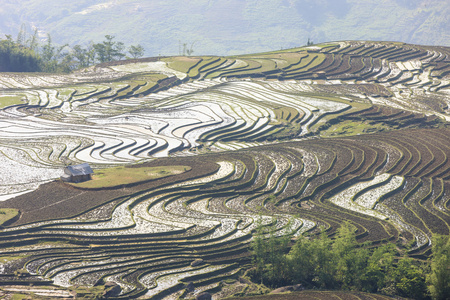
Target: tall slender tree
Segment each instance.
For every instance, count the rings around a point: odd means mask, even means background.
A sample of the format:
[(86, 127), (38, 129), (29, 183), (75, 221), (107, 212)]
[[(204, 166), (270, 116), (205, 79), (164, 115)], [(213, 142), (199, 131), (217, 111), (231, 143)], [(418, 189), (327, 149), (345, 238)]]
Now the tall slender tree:
[(445, 236), (435, 235), (432, 240), (432, 249), (431, 272), (427, 278), (427, 281), (429, 285), (429, 290), (433, 298), (434, 299), (441, 300), (448, 299), (450, 292), (450, 240), (449, 236)]

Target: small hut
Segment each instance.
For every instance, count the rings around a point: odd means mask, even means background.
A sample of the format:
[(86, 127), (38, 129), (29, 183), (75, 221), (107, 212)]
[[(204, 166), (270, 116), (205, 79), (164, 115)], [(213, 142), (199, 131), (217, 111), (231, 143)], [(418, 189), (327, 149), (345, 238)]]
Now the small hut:
[(86, 181), (91, 179), (91, 174), (93, 174), (93, 170), (92, 169), (87, 162), (82, 164), (72, 166), (68, 166), (64, 168), (64, 174), (65, 175), (61, 176), (61, 180), (67, 182), (79, 182)]

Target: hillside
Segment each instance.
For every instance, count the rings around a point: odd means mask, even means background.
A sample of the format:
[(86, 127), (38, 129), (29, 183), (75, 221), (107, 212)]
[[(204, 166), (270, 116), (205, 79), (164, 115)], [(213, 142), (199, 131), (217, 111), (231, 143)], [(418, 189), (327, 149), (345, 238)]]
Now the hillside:
[[(69, 74), (0, 73), (0, 212), (11, 208), (15, 215), (7, 219), (0, 231), (0, 282), (4, 291), (12, 294), (16, 285), (28, 286), (22, 292), (30, 295), (38, 284), (47, 293), (70, 295), (68, 290), (93, 295), (115, 287), (114, 299), (192, 299), (205, 290), (217, 298), (265, 293), (270, 289), (249, 279), (252, 266), (252, 245), (256, 237), (269, 241), (274, 237), (286, 237), (290, 245), (302, 236), (336, 238), (347, 223), (358, 244), (368, 249), (391, 245), (394, 259), (408, 256), (415, 272), (432, 257), (437, 236), (450, 236), (450, 127), (450, 47), (367, 41), (341, 41), (263, 53), (228, 56), (170, 56), (104, 63)], [(125, 177), (134, 171), (160, 170), (146, 178), (132, 181), (92, 187), (58, 181), (65, 164), (89, 163), (98, 175), (113, 166), (126, 166)], [(374, 292), (409, 297), (399, 284), (386, 288), (374, 285)], [(384, 299), (388, 296), (333, 292), (339, 297)], [(331, 294), (317, 291), (300, 294), (322, 299)], [(379, 258), (374, 265), (382, 264), (385, 258)]]
[(106, 34), (113, 35), (127, 45), (140, 44), (144, 46), (147, 56), (176, 55), (180, 53), (180, 44), (186, 43), (189, 49), (192, 45), (195, 55), (231, 55), (291, 48), (306, 44), (308, 38), (317, 43), (327, 41), (346, 40), (377, 40), (398, 41), (417, 44), (450, 46), (450, 23), (447, 16), (450, 15), (450, 7), (446, 1), (434, 0), (416, 0), (412, 1), (398, 0), (361, 0), (267, 0), (261, 1), (245, 0), (207, 0), (190, 1), (187, 6), (184, 1), (100, 0), (65, 1), (49, 0), (22, 0), (18, 1), (4, 0), (0, 9), (0, 33), (16, 36), (22, 24), (28, 25), (28, 32), (32, 32), (31, 26), (36, 26), (44, 39), (46, 33), (50, 33), (57, 44), (84, 45), (90, 41), (99, 42)]

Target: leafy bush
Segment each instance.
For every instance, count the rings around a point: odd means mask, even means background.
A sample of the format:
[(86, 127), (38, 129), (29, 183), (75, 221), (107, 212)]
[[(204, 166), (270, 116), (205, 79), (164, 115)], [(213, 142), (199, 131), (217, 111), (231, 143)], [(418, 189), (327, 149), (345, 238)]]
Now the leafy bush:
[[(263, 238), (264, 230), (259, 226), (253, 246), (255, 277), (263, 283), (272, 287), (299, 283), (312, 288), (335, 289), (350, 290), (401, 296), (417, 299), (423, 299), (428, 298), (426, 280), (426, 263), (416, 261), (406, 256), (397, 257), (397, 249), (392, 242), (372, 249), (369, 244), (361, 244), (357, 242), (354, 227), (347, 223), (340, 227), (335, 238), (330, 238), (324, 233), (317, 238), (302, 237), (297, 240), (289, 252), (287, 251), (288, 241), (287, 237), (277, 238), (272, 232), (267, 239)], [(430, 277), (429, 281), (436, 290), (430, 288), (434, 299), (444, 299), (448, 286), (448, 257), (443, 253), (448, 253), (440, 247), (435, 257), (438, 261), (433, 262), (435, 275)], [(447, 268), (443, 266), (447, 260)], [(437, 245), (443, 245), (442, 241)]]

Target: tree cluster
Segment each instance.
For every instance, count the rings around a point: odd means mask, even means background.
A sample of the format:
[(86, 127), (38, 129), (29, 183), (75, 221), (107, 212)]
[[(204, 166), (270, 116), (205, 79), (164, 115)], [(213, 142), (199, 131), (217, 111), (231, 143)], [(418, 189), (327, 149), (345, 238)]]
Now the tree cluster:
[(433, 238), (432, 259), (428, 262), (418, 261), (401, 254), (397, 246), (391, 243), (372, 248), (370, 244), (361, 244), (357, 242), (355, 233), (351, 225), (345, 224), (338, 231), (337, 236), (333, 239), (324, 234), (316, 238), (300, 237), (289, 250), (290, 236), (277, 237), (266, 228), (266, 233), (261, 225), (253, 242), (253, 270), (252, 275), (254, 279), (266, 285), (273, 287), (300, 283), (310, 288), (349, 290), (400, 296), (416, 299), (445, 299), (450, 293), (450, 240), (448, 236), (440, 236)]
[(95, 64), (131, 58), (135, 59), (143, 57), (144, 53), (144, 48), (140, 45), (132, 45), (126, 49), (125, 44), (114, 40), (114, 36), (106, 35), (105, 40), (99, 43), (90, 42), (86, 47), (79, 45), (69, 46), (68, 44), (60, 46), (53, 45), (51, 35), (47, 35), (46, 43), (40, 45), (37, 30), (29, 37), (22, 28), (15, 41), (11, 35), (6, 35), (6, 39), (0, 39), (0, 71), (5, 72), (70, 72), (74, 70), (87, 67)]
[(41, 64), (41, 59), (35, 51), (29, 47), (25, 47), (22, 45), (15, 42), (10, 35), (6, 35), (6, 39), (0, 39), (0, 72), (35, 72), (40, 70)]

